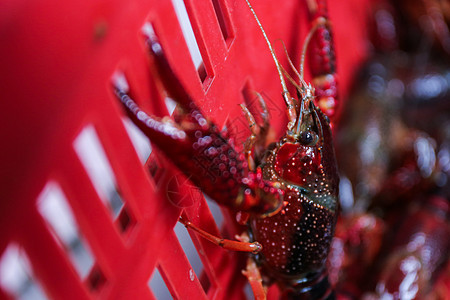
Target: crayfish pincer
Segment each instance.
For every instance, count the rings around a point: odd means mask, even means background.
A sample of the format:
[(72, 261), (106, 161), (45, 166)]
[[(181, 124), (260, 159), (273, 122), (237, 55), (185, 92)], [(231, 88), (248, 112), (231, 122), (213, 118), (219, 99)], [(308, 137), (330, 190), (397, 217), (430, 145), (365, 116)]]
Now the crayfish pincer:
[[(285, 134), (276, 142), (267, 141), (269, 126), (268, 114), (263, 98), (258, 95), (262, 111), (263, 125), (257, 124), (254, 117), (246, 107), (242, 105), (243, 112), (249, 123), (252, 133), (245, 144), (243, 153), (238, 152), (228, 138), (203, 113), (175, 75), (154, 32), (148, 34), (147, 45), (160, 79), (168, 95), (176, 101), (178, 105), (173, 119), (161, 119), (145, 114), (129, 96), (127, 90), (116, 85), (116, 93), (131, 120), (149, 137), (186, 176), (206, 194), (217, 202), (241, 213), (241, 221), (247, 224), (248, 231), (240, 237), (240, 241), (226, 240), (212, 235), (194, 225), (188, 220), (180, 217), (180, 222), (203, 237), (224, 248), (252, 253), (243, 274), (248, 278), (257, 299), (265, 299), (265, 286), (275, 283), (279, 285), (285, 298), (306, 299), (334, 299), (334, 294), (328, 282), (326, 261), (338, 214), (338, 177), (329, 119), (334, 113), (337, 104), (333, 46), (325, 1), (318, 1), (317, 5), (312, 5), (313, 1), (307, 1), (311, 14), (313, 26), (305, 41), (299, 70), (289, 61), (299, 81), (294, 80), (280, 64), (252, 6), (246, 1), (256, 20), (273, 57), (281, 83), (288, 121)], [(313, 52), (310, 64), (317, 67), (312, 73), (314, 77), (314, 87), (303, 79), (304, 58), (310, 41)], [(296, 90), (297, 98), (291, 96), (286, 85), (285, 76)], [(209, 171), (215, 176), (204, 176), (205, 165)], [(321, 109), (328, 102), (325, 114)], [(320, 95), (315, 97), (316, 88)]]
[[(162, 119), (149, 115), (143, 111), (127, 93), (122, 87), (116, 86), (116, 94), (121, 101), (128, 115), (141, 131), (169, 157), (179, 169), (185, 173), (192, 182), (201, 188), (203, 192), (220, 204), (227, 206), (235, 210), (247, 211), (252, 213), (265, 215), (274, 213), (282, 207), (283, 191), (277, 188), (277, 184), (262, 178), (261, 172), (255, 172), (249, 171), (243, 154), (237, 152), (235, 148), (210, 120), (204, 115), (187, 93), (173, 71), (156, 36), (152, 34), (148, 38), (147, 43), (149, 51), (153, 58), (161, 80), (167, 92), (178, 104), (174, 120), (166, 118)], [(210, 173), (214, 176), (206, 176), (205, 169)]]

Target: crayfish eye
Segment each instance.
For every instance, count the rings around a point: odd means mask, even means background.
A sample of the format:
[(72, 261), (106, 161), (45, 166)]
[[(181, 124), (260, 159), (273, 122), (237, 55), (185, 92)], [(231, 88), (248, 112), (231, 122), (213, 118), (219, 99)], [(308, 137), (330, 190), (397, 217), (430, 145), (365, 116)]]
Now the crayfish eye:
[(305, 145), (309, 145), (311, 146), (315, 145), (318, 139), (317, 134), (311, 131), (302, 131), (299, 137), (300, 144), (301, 143)]

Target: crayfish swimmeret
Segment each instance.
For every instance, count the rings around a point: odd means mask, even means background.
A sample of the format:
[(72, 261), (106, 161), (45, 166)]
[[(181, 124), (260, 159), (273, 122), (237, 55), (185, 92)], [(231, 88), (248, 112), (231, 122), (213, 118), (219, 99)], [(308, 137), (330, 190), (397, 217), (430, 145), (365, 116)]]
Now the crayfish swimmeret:
[[(215, 124), (202, 113), (176, 76), (156, 35), (152, 33), (148, 34), (147, 44), (162, 83), (170, 96), (178, 105), (173, 119), (159, 119), (143, 112), (127, 93), (126, 89), (116, 86), (116, 93), (130, 118), (167, 156), (196, 185), (213, 200), (241, 213), (241, 220), (248, 223), (248, 233), (243, 235), (240, 241), (231, 241), (212, 236), (195, 226), (188, 220), (181, 218), (179, 222), (215, 243), (227, 249), (252, 252), (245, 271), (257, 299), (265, 298), (264, 285), (276, 283), (281, 287), (284, 297), (300, 299), (334, 299), (334, 294), (328, 282), (326, 262), (339, 210), (338, 197), (338, 177), (329, 118), (334, 114), (336, 105), (336, 87), (334, 59), (334, 50), (325, 0), (308, 2), (313, 27), (305, 41), (299, 71), (289, 61), (293, 70), (298, 77), (297, 83), (280, 64), (270, 43), (251, 5), (247, 2), (264, 36), (274, 60), (282, 86), (282, 96), (286, 104), (288, 121), (286, 132), (278, 142), (272, 143), (265, 149), (269, 124), (267, 111), (263, 98), (259, 96), (264, 125), (257, 124), (254, 117), (243, 104), (242, 108), (252, 132), (244, 146), (244, 153), (238, 153), (225, 134), (221, 133)], [(314, 55), (309, 55), (314, 85), (305, 82), (303, 78), (303, 66), (308, 46)], [(191, 158), (197, 158), (208, 164), (208, 169), (216, 175), (214, 182), (201, 176), (204, 166), (200, 166)], [(298, 99), (291, 96), (285, 82), (286, 77), (295, 87)]]

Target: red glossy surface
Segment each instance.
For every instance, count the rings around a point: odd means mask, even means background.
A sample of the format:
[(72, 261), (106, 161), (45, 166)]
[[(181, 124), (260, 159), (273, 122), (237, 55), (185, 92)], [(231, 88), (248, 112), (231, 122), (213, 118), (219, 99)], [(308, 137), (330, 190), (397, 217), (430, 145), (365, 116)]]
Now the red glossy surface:
[(278, 150), (274, 168), (280, 177), (287, 181), (298, 185), (302, 185), (306, 182), (314, 182), (315, 177), (319, 174), (319, 166), (321, 162), (320, 151), (315, 147), (311, 147), (287, 143), (286, 143)]

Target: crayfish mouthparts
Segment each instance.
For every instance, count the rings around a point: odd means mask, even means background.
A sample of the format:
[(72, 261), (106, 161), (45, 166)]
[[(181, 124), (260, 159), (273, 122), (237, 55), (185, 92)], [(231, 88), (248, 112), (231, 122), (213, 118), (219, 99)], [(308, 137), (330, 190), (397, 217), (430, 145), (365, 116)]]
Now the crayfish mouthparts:
[(239, 210), (250, 212), (259, 218), (271, 217), (281, 211), (284, 205), (284, 192), (279, 183), (268, 181), (262, 179), (262, 173), (259, 167), (256, 173), (250, 172), (247, 177), (242, 178), (242, 184), (235, 202)]

